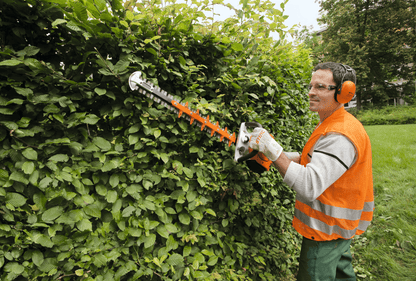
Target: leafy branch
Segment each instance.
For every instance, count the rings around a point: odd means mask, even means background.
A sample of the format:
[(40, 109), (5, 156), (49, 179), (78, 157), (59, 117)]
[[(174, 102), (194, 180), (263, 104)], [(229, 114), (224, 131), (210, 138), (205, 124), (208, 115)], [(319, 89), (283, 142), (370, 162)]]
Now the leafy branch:
[(93, 48), (96, 50), (96, 51), (98, 55), (101, 60), (107, 67), (115, 77), (117, 77), (121, 82), (121, 80), (120, 76), (114, 73), (113, 69), (109, 66), (107, 62), (102, 56), (96, 47)]

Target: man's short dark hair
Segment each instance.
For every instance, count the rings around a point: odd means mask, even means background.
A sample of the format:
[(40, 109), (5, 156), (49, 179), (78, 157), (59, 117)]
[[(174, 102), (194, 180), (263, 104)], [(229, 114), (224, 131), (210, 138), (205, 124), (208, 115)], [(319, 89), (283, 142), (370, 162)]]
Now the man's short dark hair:
[(314, 67), (313, 72), (314, 72), (320, 69), (329, 69), (332, 71), (333, 75), (334, 82), (335, 82), (337, 87), (339, 87), (342, 81), (344, 74), (345, 76), (343, 82), (347, 81), (351, 81), (355, 83), (356, 83), (356, 78), (355, 71), (347, 71), (345, 67), (342, 64), (333, 62), (326, 62), (318, 64)]

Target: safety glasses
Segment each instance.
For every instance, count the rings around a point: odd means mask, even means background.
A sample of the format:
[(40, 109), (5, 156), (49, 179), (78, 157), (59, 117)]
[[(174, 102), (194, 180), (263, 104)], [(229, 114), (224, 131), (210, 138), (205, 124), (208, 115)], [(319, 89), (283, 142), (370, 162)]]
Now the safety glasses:
[(310, 84), (308, 86), (309, 91), (313, 88), (317, 90), (319, 92), (321, 92), (325, 90), (332, 90), (336, 89), (336, 86), (334, 85), (327, 85), (322, 83), (318, 83), (314, 85)]

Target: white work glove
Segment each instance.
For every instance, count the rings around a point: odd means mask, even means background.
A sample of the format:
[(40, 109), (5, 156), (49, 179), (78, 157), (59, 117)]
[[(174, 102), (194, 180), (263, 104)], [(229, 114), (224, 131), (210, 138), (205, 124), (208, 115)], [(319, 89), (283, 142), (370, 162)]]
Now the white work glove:
[(283, 150), (283, 149), (264, 128), (255, 128), (252, 133), (250, 139), (249, 143), (249, 147), (262, 153), (270, 160), (274, 162), (278, 159)]

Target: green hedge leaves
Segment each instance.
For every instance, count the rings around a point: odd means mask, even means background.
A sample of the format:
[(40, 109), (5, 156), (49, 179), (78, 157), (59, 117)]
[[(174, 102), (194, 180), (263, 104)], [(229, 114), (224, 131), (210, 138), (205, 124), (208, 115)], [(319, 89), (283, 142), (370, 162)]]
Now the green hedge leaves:
[(287, 150), (300, 150), (309, 134), (314, 120), (307, 110), (307, 97), (303, 84), (308, 80), (311, 67), (307, 51), (293, 48), (282, 39), (275, 43), (267, 31), (276, 31), (283, 35), (281, 12), (265, 3), (261, 5), (274, 21), (272, 25), (260, 17), (257, 3), (247, 3), (235, 17), (209, 26), (210, 19), (200, 11), (210, 11), (209, 5), (201, 3), (190, 6), (179, 4), (136, 3), (132, 1), (73, 0), (17, 1), (1, 1), (0, 92), (0, 258), (1, 280), (277, 280), (296, 266), (295, 254), (298, 247), (298, 238), (291, 229), (294, 195), (282, 182), (275, 170), (259, 175), (250, 171), (246, 165), (233, 163), (234, 146), (229, 147), (151, 99), (129, 89), (128, 76), (138, 69), (153, 83), (196, 108), (236, 134), (241, 122), (257, 121), (272, 132)]

